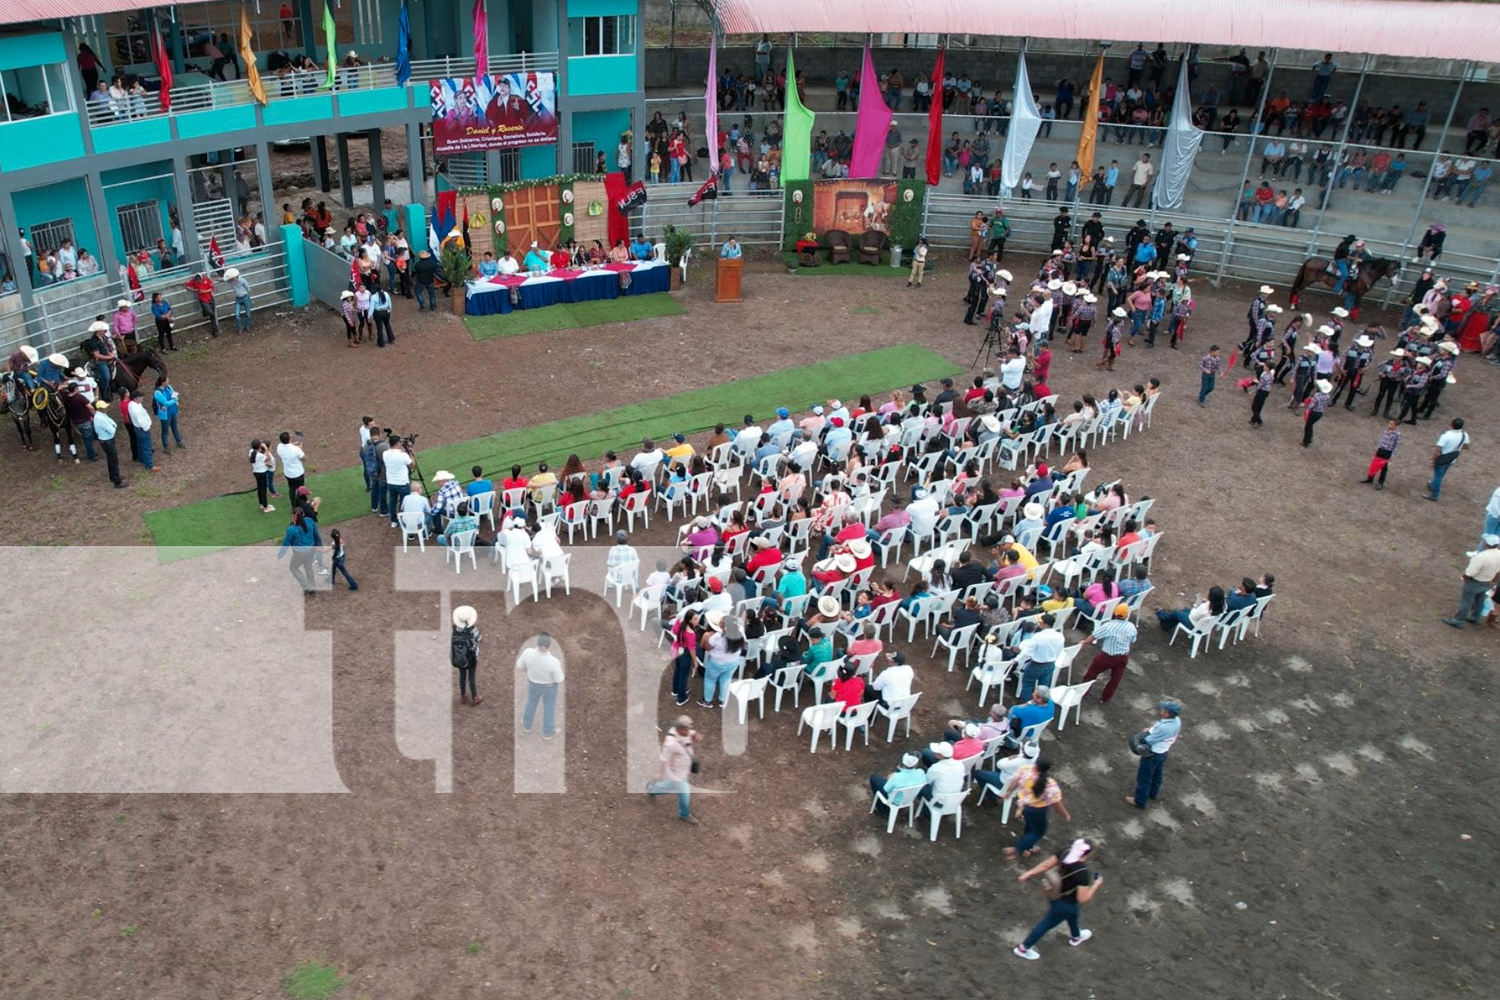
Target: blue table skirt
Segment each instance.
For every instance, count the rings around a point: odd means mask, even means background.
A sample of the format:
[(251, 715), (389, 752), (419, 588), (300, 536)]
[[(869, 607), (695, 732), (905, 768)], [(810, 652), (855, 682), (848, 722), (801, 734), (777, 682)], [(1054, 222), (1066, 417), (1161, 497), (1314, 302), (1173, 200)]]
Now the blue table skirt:
[(619, 286), (619, 273), (611, 272), (584, 276), (570, 281), (555, 281), (524, 285), (519, 288), (519, 304), (512, 306), (510, 289), (498, 288), (494, 291), (467, 297), (466, 314), (478, 316), (509, 313), (516, 309), (536, 309), (560, 303), (571, 303), (616, 298), (622, 295), (637, 295), (668, 291), (670, 286), (670, 268), (661, 266), (631, 273), (631, 287), (622, 291)]

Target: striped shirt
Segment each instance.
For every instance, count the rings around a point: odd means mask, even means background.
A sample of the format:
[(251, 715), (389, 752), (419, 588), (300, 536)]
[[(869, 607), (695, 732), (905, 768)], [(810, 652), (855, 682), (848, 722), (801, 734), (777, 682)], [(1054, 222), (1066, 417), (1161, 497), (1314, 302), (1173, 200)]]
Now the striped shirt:
[(1127, 655), (1137, 636), (1137, 627), (1127, 619), (1111, 619), (1094, 627), (1093, 638), (1099, 644), (1101, 651), (1107, 655), (1116, 656)]
[(1268, 367), (1262, 371), (1257, 383), (1257, 391), (1266, 392), (1270, 392), (1274, 379), (1274, 370)]
[(1203, 356), (1200, 362), (1200, 371), (1205, 375), (1215, 375), (1222, 370), (1223, 363), (1221, 358), (1213, 354)]
[(1399, 443), (1401, 436), (1401, 431), (1393, 429), (1389, 429), (1382, 432), (1377, 445), (1377, 449), (1381, 450), (1393, 455)]

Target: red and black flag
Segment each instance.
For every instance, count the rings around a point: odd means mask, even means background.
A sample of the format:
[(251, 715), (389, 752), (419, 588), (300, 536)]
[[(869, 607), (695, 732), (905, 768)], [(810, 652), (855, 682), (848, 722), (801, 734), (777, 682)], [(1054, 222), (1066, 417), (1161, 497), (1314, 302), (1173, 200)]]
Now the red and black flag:
[(717, 198), (717, 173), (713, 173), (689, 199), (687, 203), (689, 207), (695, 206), (705, 200), (712, 200)]

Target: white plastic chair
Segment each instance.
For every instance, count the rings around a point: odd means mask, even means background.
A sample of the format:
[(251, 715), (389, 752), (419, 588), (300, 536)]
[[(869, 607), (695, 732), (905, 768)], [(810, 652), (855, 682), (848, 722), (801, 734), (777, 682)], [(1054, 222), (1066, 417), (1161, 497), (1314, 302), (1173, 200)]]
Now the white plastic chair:
[(971, 670), (969, 680), (966, 684), (966, 690), (972, 687), (975, 681), (979, 682), (981, 688), (978, 703), (981, 709), (985, 708), (991, 687), (1003, 692), (1004, 685), (1010, 676), (1015, 664), (1014, 660), (996, 660), (983, 654), (981, 664)]
[(838, 716), (838, 723), (845, 728), (846, 732), (845, 748), (848, 752), (852, 747), (853, 735), (857, 729), (863, 729), (865, 746), (869, 746), (869, 731), (871, 717), (878, 706), (877, 702), (871, 701), (862, 703), (854, 708), (843, 713)]
[(603, 522), (606, 530), (612, 529), (616, 500), (614, 496), (609, 496), (602, 499), (590, 501), (589, 516), (591, 523), (591, 533), (596, 539), (599, 535), (600, 522)]
[(1227, 641), (1233, 636), (1237, 642), (1255, 605), (1251, 605), (1226, 611), (1213, 626), (1219, 635), (1218, 649), (1223, 650)]
[(662, 611), (662, 596), (666, 585), (657, 585), (642, 589), (633, 596), (631, 606), (634, 611), (639, 610), (641, 618), (640, 631), (646, 631), (649, 616), (654, 615), (659, 618)]
[(529, 583), (533, 589), (533, 601), (539, 601), (538, 566), (535, 560), (528, 558), (523, 566), (508, 565), (506, 569), (508, 590), (512, 593), (513, 602), (517, 604), (521, 603), (521, 589), (524, 584)]
[(628, 586), (634, 594), (639, 588), (639, 571), (640, 565), (638, 560), (632, 560), (614, 567), (607, 567), (604, 587), (606, 598), (611, 588), (615, 590), (616, 607), (621, 605), (623, 598), (623, 590)]
[(810, 753), (815, 753), (817, 744), (822, 733), (828, 733), (831, 749), (836, 749), (836, 731), (842, 707), (841, 703), (814, 704), (801, 712), (797, 732), (799, 737), (805, 725), (811, 728)]
[(478, 533), (477, 528), (468, 531), (458, 532), (449, 538), (449, 544), (445, 546), (445, 567), (450, 557), (454, 560), (456, 574), (461, 572), (462, 557), (467, 554), (471, 560), (471, 566), (477, 570), (477, 557), (475, 553), (475, 543)]
[(471, 514), (480, 520), (488, 519), (492, 530), (496, 529), (496, 523), (494, 513), (494, 505), (498, 494), (493, 490), (482, 492), (468, 497)]
[(916, 692), (904, 698), (897, 699), (889, 706), (876, 702), (876, 712), (888, 720), (887, 743), (893, 742), (895, 732), (898, 722), (905, 721), (905, 736), (910, 737), (911, 716), (922, 692)]
[(1081, 723), (1081, 707), (1084, 697), (1095, 682), (1095, 679), (1076, 685), (1053, 686), (1050, 690), (1050, 699), (1057, 711), (1058, 731), (1062, 732), (1065, 727), (1067, 711), (1073, 708), (1075, 716), (1075, 725)]
[(570, 569), (571, 553), (564, 552), (560, 557), (554, 557), (544, 560), (540, 568), (540, 575), (545, 588), (546, 595), (550, 598), (552, 594), (552, 583), (560, 581), (563, 585), (565, 594), (570, 595)]
[(1206, 650), (1211, 640), (1212, 633), (1221, 616), (1211, 616), (1206, 617), (1200, 629), (1193, 627), (1189, 624), (1177, 623), (1169, 638), (1169, 645), (1172, 645), (1179, 633), (1191, 639), (1190, 659), (1196, 658), (1201, 643)]
[(933, 793), (931, 797), (919, 800), (918, 808), (926, 810), (930, 816), (930, 826), (929, 837), (930, 841), (936, 841), (941, 819), (950, 815), (954, 817), (955, 837), (961, 839), (962, 817), (962, 807), (970, 789), (966, 788), (956, 792), (946, 793)]
[(625, 502), (622, 508), (627, 518), (627, 531), (633, 533), (635, 516), (639, 514), (643, 516), (645, 528), (649, 529), (650, 506), (651, 493), (633, 493), (625, 498)]
[(794, 700), (794, 707), (800, 707), (800, 692), (803, 670), (803, 665), (799, 662), (790, 664), (775, 671), (770, 678), (771, 682), (770, 687), (776, 692), (774, 710), (779, 713), (783, 695), (789, 692), (793, 694)]
[(977, 623), (955, 629), (946, 638), (940, 634), (936, 637), (932, 654), (935, 658), (939, 647), (948, 650), (947, 670), (953, 672), (957, 655), (961, 650), (964, 654), (966, 667), (969, 665), (974, 637), (981, 623)]
[(425, 552), (425, 540), (428, 536), (428, 531), (426, 515), (420, 512), (398, 512), (398, 521), (402, 535), (402, 542), (403, 552), (407, 551), (409, 540), (414, 538), (418, 541), (420, 551)]
[(883, 792), (876, 792), (873, 797), (870, 812), (874, 813), (877, 805), (884, 804), (888, 810), (887, 833), (892, 833), (901, 808), (907, 809), (909, 828), (913, 823), (919, 793), (924, 786), (920, 782), (900, 787), (888, 795)]
[(729, 685), (729, 695), (738, 701), (738, 721), (741, 726), (746, 725), (749, 702), (754, 701), (758, 704), (758, 717), (764, 719), (766, 690), (771, 677), (763, 677), (732, 681)]
[(1245, 633), (1253, 622), (1255, 634), (1258, 638), (1259, 630), (1259, 625), (1264, 615), (1267, 606), (1275, 595), (1271, 594), (1258, 598), (1249, 615), (1241, 622), (1240, 640), (1244, 639)]
[(921, 623), (924, 627), (924, 636), (932, 633), (937, 622), (952, 604), (955, 594), (932, 594), (919, 598), (908, 607), (900, 607), (897, 617), (908, 621), (908, 642), (913, 642), (917, 624)]
[(568, 535), (568, 544), (573, 545), (575, 530), (582, 530), (585, 539), (589, 539), (591, 524), (589, 518), (591, 502), (586, 500), (580, 500), (561, 508), (560, 515), (561, 523), (566, 527)]

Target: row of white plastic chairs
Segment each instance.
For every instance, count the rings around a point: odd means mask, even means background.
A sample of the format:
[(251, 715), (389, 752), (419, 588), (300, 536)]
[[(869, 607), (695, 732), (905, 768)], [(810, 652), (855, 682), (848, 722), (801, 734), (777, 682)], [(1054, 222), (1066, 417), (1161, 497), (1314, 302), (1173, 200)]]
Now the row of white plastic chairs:
[(1221, 652), (1230, 639), (1237, 643), (1245, 639), (1252, 626), (1256, 637), (1267, 606), (1275, 595), (1269, 594), (1256, 599), (1254, 604), (1209, 616), (1196, 626), (1177, 622), (1169, 638), (1170, 646), (1180, 634), (1190, 641), (1190, 659), (1195, 658), (1201, 646), (1205, 651), (1213, 648), (1213, 639), (1217, 634), (1218, 648)]

